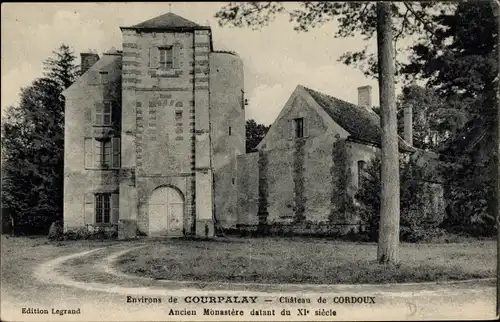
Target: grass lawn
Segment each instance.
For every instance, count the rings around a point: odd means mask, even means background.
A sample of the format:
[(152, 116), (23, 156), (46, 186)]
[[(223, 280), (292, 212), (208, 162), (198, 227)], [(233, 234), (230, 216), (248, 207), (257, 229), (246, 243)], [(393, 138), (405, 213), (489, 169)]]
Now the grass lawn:
[(44, 285), (37, 282), (32, 275), (32, 271), (37, 265), (54, 258), (95, 248), (113, 245), (119, 242), (114, 241), (70, 241), (52, 242), (48, 241), (46, 236), (15, 237), (11, 237), (7, 235), (1, 235), (1, 245), (0, 278), (3, 291), (9, 290), (9, 293), (21, 299), (25, 298), (27, 293), (38, 294), (42, 292), (50, 292), (57, 293), (58, 287), (53, 285)]
[(119, 269), (127, 273), (158, 279), (178, 280), (232, 282), (288, 283), (333, 284), (389, 283), (456, 280), (496, 277), (496, 241), (480, 241), (452, 244), (401, 244), (401, 264), (397, 266), (377, 264), (376, 260), (377, 244), (353, 243), (317, 239), (295, 238), (229, 238), (214, 241), (205, 241), (178, 239), (151, 242), (147, 247), (126, 254), (120, 258), (117, 264)]

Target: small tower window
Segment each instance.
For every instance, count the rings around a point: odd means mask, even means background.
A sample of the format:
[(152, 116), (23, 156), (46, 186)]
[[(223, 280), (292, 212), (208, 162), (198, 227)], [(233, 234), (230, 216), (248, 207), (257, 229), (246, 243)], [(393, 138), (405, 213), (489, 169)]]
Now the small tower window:
[(229, 126), (229, 131), (228, 132), (230, 137), (232, 132), (231, 131), (231, 126)]

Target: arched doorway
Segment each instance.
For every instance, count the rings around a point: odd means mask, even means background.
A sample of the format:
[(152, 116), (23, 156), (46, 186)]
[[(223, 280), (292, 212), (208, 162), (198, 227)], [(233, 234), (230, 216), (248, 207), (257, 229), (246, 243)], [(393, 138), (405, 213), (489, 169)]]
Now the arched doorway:
[(171, 187), (164, 186), (154, 190), (149, 200), (149, 236), (183, 236), (183, 223), (184, 203), (182, 194), (177, 190)]

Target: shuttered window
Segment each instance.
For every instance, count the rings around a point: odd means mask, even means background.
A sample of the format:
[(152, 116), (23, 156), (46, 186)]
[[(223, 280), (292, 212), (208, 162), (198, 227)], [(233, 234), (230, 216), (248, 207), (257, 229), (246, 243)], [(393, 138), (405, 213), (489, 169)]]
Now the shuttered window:
[(159, 60), (160, 64), (160, 68), (167, 69), (172, 69), (173, 67), (173, 47), (165, 47), (163, 48), (159, 48), (159, 56), (160, 54)]
[(96, 140), (95, 143), (95, 153), (94, 157), (95, 165), (96, 168), (110, 168), (111, 166), (111, 140)]
[(112, 157), (112, 162), (111, 166), (114, 168), (119, 168), (120, 166), (120, 138), (113, 138), (111, 139)]
[(172, 59), (172, 64), (174, 69), (176, 69), (180, 68), (180, 54), (181, 50), (180, 44), (176, 44), (173, 46)]
[(99, 193), (95, 194), (95, 222), (98, 223), (110, 223), (111, 205), (111, 194), (109, 193)]
[(308, 137), (309, 135), (309, 127), (308, 120), (307, 118), (303, 118), (303, 137)]
[(94, 216), (95, 210), (94, 202), (95, 197), (94, 194), (89, 192), (90, 193), (85, 193), (84, 198), (84, 221), (85, 225), (92, 224), (93, 224), (95, 220)]
[(88, 192), (90, 193), (85, 193), (84, 201), (85, 223), (86, 225), (91, 224), (107, 224), (111, 223), (114, 224), (118, 223), (119, 217), (119, 192), (106, 192), (94, 193)]
[(85, 145), (84, 149), (85, 157), (85, 169), (99, 169), (120, 168), (121, 152), (121, 143), (120, 138), (102, 139), (85, 138)]
[(288, 126), (289, 140), (293, 139), (295, 135), (294, 127), (295, 123), (294, 124), (293, 120), (288, 120)]
[(159, 52), (158, 47), (151, 47), (149, 51), (149, 67), (152, 68), (158, 68), (159, 62)]
[(111, 223), (118, 223), (119, 217), (119, 195), (118, 193), (114, 193), (112, 194), (111, 195)]
[(154, 47), (150, 48), (149, 53), (150, 57), (149, 58), (149, 64), (150, 68), (172, 69), (176, 69), (180, 68), (181, 48), (181, 44), (176, 44), (172, 46), (158, 47)]

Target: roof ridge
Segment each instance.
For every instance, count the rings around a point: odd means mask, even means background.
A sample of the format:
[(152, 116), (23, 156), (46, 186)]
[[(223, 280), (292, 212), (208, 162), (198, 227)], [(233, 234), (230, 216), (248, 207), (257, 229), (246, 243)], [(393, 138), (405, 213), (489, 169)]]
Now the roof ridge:
[(338, 98), (326, 93), (315, 90), (305, 86), (301, 85), (303, 87), (308, 90), (316, 92), (322, 95), (324, 95), (330, 98), (341, 102), (347, 104), (351, 105), (365, 112), (372, 114), (378, 118), (381, 118), (376, 113), (372, 113), (368, 111), (364, 108), (358, 105), (342, 99)]
[(192, 28), (205, 28), (205, 27), (185, 18), (171, 12), (163, 14), (134, 25), (130, 27), (125, 27), (123, 28), (140, 29), (165, 29)]
[[(381, 133), (380, 118), (377, 114), (366, 109), (360, 106), (310, 88), (300, 84), (306, 91), (328, 115), (335, 122), (349, 133), (350, 138), (374, 144), (380, 146), (381, 144)], [(399, 148), (402, 150), (411, 151), (408, 145), (398, 134)]]

